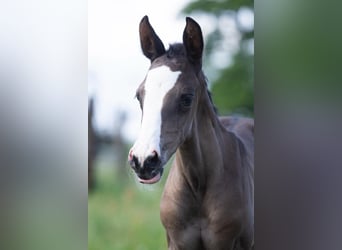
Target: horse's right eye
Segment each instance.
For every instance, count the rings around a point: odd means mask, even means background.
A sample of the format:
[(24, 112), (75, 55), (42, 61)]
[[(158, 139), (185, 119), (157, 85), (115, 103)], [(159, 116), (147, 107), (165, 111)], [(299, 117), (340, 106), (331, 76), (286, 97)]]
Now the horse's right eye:
[(140, 103), (141, 99), (140, 101), (140, 96), (138, 92), (136, 94), (136, 98)]

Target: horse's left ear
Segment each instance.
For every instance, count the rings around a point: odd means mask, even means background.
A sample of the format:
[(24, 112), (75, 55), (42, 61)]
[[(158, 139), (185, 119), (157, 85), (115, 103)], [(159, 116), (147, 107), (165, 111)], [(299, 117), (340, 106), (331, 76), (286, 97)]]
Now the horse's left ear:
[(191, 62), (197, 66), (201, 67), (202, 63), (203, 43), (203, 38), (201, 29), (198, 23), (191, 18), (190, 17), (186, 17), (186, 26), (183, 33), (183, 43), (185, 47), (188, 59)]

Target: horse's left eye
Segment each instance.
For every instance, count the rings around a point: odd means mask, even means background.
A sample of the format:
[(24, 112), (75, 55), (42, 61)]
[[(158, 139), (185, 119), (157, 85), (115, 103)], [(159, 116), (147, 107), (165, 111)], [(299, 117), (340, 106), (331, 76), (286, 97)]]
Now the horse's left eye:
[(187, 108), (191, 106), (194, 95), (192, 94), (183, 94), (181, 97), (181, 104), (182, 106)]

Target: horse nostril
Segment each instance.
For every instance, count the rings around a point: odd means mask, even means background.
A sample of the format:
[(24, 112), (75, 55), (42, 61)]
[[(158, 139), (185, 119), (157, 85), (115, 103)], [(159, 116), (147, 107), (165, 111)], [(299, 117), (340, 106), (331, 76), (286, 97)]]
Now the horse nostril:
[(154, 167), (158, 165), (160, 161), (159, 157), (156, 151), (153, 151), (152, 155), (148, 156), (145, 160), (144, 165), (146, 167)]
[(138, 170), (136, 169), (140, 168), (140, 164), (137, 157), (133, 155), (132, 156), (130, 162), (131, 167), (135, 170)]

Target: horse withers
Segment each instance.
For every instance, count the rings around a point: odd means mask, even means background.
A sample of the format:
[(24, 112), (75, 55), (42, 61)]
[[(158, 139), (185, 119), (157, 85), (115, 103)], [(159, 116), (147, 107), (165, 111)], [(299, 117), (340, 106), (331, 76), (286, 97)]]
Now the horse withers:
[(166, 230), (169, 249), (210, 249), (214, 250), (227, 249), (252, 249), (254, 244), (254, 143), (253, 134), (254, 122), (250, 118), (218, 117), (210, 95), (202, 68), (203, 37), (200, 26), (192, 19), (187, 16), (182, 44), (172, 44), (167, 51), (150, 24), (147, 15), (141, 21), (139, 29), (141, 46), (144, 55), (152, 62), (146, 77), (137, 90), (136, 95), (142, 110), (141, 130), (138, 138), (128, 155), (129, 162), (141, 183), (152, 184), (159, 181), (163, 173), (163, 167), (174, 153), (175, 159), (166, 182), (160, 206), (161, 220)]

